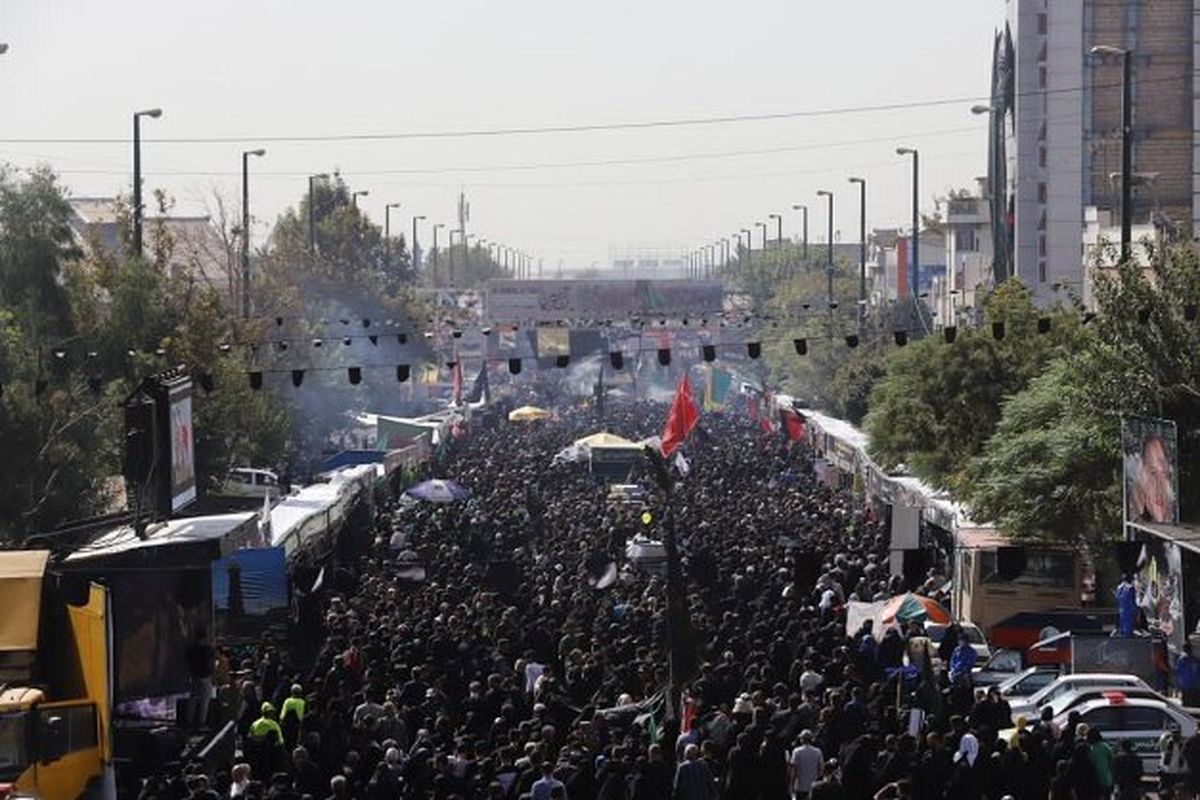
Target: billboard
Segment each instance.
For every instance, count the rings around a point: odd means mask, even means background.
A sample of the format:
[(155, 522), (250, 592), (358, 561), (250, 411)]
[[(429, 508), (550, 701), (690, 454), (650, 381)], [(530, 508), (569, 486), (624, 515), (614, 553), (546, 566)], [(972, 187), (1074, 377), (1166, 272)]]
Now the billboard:
[(582, 318), (602, 320), (654, 315), (675, 316), (717, 314), (723, 310), (723, 287), (719, 281), (598, 279), (590, 280), (501, 280), (488, 282), (485, 318), (493, 324), (518, 322), (533, 323)]
[(197, 495), (192, 408), (192, 381), (181, 367), (145, 378), (124, 403), (125, 445), (123, 469), (130, 506), (139, 514), (148, 514), (158, 519), (165, 519), (195, 500)]
[(1175, 524), (1179, 521), (1178, 495), (1177, 431), (1174, 421), (1135, 416), (1122, 418), (1122, 440), (1125, 517), (1126, 521), (1168, 524)]
[(194, 444), (192, 422), (192, 385), (189, 378), (168, 385), (168, 403), (171, 468), (170, 473), (171, 511), (176, 512), (196, 499), (196, 477), (194, 459)]

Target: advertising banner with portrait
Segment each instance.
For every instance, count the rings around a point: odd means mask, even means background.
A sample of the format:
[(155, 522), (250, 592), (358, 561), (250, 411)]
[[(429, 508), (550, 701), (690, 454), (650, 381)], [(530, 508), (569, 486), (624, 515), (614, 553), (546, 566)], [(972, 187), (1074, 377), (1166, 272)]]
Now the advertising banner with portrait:
[(1170, 524), (1179, 522), (1178, 493), (1177, 433), (1174, 421), (1135, 416), (1122, 419), (1122, 442), (1125, 512), (1125, 521)]

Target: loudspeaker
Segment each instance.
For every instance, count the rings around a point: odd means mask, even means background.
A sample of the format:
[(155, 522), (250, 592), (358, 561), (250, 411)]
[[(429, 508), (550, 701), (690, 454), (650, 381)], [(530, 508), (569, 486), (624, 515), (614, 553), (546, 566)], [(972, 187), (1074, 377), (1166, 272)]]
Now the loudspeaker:
[(1024, 546), (1013, 546), (1011, 547), (1000, 547), (997, 551), (997, 573), (1002, 580), (1009, 581), (1014, 580), (1024, 573), (1027, 563), (1027, 554)]
[(902, 575), (906, 585), (915, 586), (924, 582), (930, 565), (931, 557), (931, 551), (924, 549), (918, 548), (903, 551)]

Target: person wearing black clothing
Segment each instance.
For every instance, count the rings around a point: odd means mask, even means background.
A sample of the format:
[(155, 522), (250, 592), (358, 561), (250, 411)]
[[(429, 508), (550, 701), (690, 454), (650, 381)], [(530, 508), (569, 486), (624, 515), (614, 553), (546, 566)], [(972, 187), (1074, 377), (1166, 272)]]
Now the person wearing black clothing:
[(1141, 787), (1143, 768), (1141, 758), (1133, 750), (1131, 740), (1125, 739), (1120, 742), (1117, 753), (1113, 761), (1113, 774), (1115, 793), (1115, 800), (1140, 800), (1144, 794)]

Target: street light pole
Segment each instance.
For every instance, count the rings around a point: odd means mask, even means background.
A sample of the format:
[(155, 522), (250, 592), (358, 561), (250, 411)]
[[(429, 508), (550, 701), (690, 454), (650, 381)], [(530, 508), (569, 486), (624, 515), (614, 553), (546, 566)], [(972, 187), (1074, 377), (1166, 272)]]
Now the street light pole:
[(162, 116), (161, 109), (156, 108), (147, 110), (135, 112), (133, 116), (133, 243), (134, 255), (140, 258), (143, 254), (143, 215), (141, 165), (140, 119), (144, 116), (156, 119)]
[(741, 229), (741, 233), (745, 236), (746, 248), (746, 260), (745, 267), (749, 269), (752, 259), (752, 244), (751, 231), (747, 229)]
[(827, 190), (819, 190), (816, 195), (827, 197), (828, 201), (828, 230), (827, 253), (827, 298), (831, 315), (834, 301), (833, 281), (834, 273), (833, 247), (834, 229), (834, 196), (832, 192)]
[(385, 251), (390, 259), (390, 211), (394, 208), (400, 208), (402, 204), (398, 203), (389, 203), (385, 205), (385, 233), (384, 237), (385, 245)]
[(919, 235), (919, 154), (916, 149), (905, 147), (900, 147), (895, 150), (899, 156), (912, 155), (912, 250), (913, 282), (912, 290), (914, 301), (919, 313), (920, 284)]
[(782, 248), (783, 238), (782, 232), (783, 224), (783, 218), (781, 214), (774, 213), (769, 215), (769, 218), (775, 220), (777, 224), (777, 236), (776, 245), (777, 249)]
[(1127, 261), (1131, 256), (1132, 220), (1132, 189), (1133, 185), (1132, 162), (1132, 65), (1131, 52), (1127, 49), (1108, 46), (1096, 46), (1090, 49), (1091, 55), (1116, 56), (1121, 59), (1122, 77), (1121, 123), (1122, 127), (1121, 172), (1121, 261)]
[(768, 227), (767, 223), (761, 222), (757, 222), (754, 224), (762, 229), (762, 233), (763, 249), (765, 253), (768, 249)]
[(802, 235), (803, 245), (802, 256), (807, 268), (809, 256), (808, 216), (808, 206), (804, 204), (794, 204), (791, 209), (802, 211)]
[(316, 225), (315, 208), (315, 180), (325, 180), (329, 178), (328, 173), (319, 173), (321, 174), (310, 175), (308, 179), (309, 185), (308, 208), (309, 224), (309, 249), (310, 255), (315, 255), (316, 251), (316, 236), (315, 229)]
[(250, 315), (250, 224), (248, 170), (249, 156), (261, 157), (266, 155), (265, 148), (242, 152), (242, 296), (243, 318), (248, 319)]
[(867, 251), (866, 226), (866, 199), (867, 187), (865, 178), (851, 177), (848, 182), (858, 185), (860, 190), (860, 274), (858, 326), (861, 333), (866, 309), (866, 273)]
[(357, 198), (361, 196), (365, 197), (369, 195), (369, 190), (360, 190), (352, 192), (352, 206), (357, 210)]
[(446, 226), (444, 223), (437, 223), (432, 226), (433, 261), (432, 264), (433, 275), (435, 286), (438, 275), (438, 262), (439, 258), (438, 241), (438, 230)]
[(424, 215), (412, 216), (412, 241), (410, 247), (414, 275), (419, 272), (420, 264), (417, 236), (417, 223), (426, 219)]

